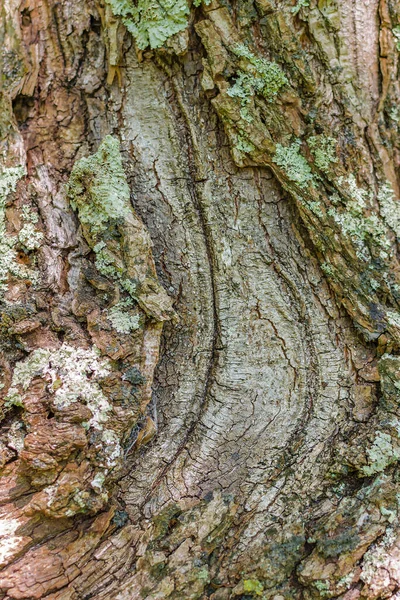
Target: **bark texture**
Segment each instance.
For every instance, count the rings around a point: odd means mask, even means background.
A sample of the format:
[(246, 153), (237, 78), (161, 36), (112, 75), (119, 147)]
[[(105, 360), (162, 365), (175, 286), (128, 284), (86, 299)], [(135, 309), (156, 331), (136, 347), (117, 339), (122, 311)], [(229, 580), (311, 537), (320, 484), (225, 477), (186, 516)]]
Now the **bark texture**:
[(398, 598), (400, 591), (400, 421), (399, 96), (400, 6), (398, 0), (244, 0), (197, 2), (173, 1), (5, 0), (2, 6), (0, 229), (1, 359), (0, 598), (25, 600), (246, 599), (297, 600)]

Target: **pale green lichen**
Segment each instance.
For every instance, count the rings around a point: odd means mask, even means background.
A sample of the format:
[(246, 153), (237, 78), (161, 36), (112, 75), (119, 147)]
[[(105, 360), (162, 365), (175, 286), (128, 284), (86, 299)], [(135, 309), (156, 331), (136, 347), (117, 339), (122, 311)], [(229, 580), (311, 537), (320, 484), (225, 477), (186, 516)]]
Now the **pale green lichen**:
[(399, 52), (400, 50), (400, 26), (397, 26), (392, 29), (392, 32), (396, 42), (396, 47)]
[(321, 264), (321, 269), (325, 275), (329, 277), (333, 277), (334, 275), (334, 271), (331, 265), (330, 264), (325, 262)]
[(248, 110), (251, 102), (251, 98), (257, 94), (261, 95), (268, 100), (271, 101), (288, 82), (287, 77), (277, 63), (269, 61), (264, 58), (257, 57), (243, 44), (238, 44), (232, 48), (233, 53), (242, 60), (239, 68), (237, 72), (237, 77), (234, 85), (230, 87), (227, 93), (232, 97), (240, 100), (241, 110), (241, 116), (250, 123), (253, 119)]
[(237, 140), (236, 146), (237, 150), (238, 150), (244, 153), (249, 153), (255, 150), (255, 146), (245, 137), (239, 134)]
[(391, 185), (387, 183), (379, 189), (377, 197), (381, 213), (383, 218), (387, 224), (400, 239), (400, 203), (396, 198)]
[[(124, 265), (108, 247), (104, 239), (111, 239), (115, 232), (115, 228), (131, 216), (130, 193), (122, 163), (118, 139), (106, 135), (96, 154), (80, 160), (74, 165), (67, 188), (67, 192), (73, 208), (78, 210), (79, 218), (84, 229), (86, 238), (96, 255), (95, 264), (101, 274), (116, 281), (132, 298), (136, 299), (137, 283), (126, 276), (126, 270)], [(127, 330), (128, 320), (123, 325), (120, 307), (110, 311), (110, 322), (118, 322), (123, 329)], [(132, 315), (130, 331), (134, 329), (135, 325), (134, 315)]]
[(280, 167), (288, 179), (296, 183), (301, 188), (307, 187), (314, 179), (310, 166), (305, 158), (301, 155), (300, 150), (301, 143), (297, 140), (296, 142), (286, 147), (280, 144), (276, 144), (276, 151), (272, 161)]
[(135, 2), (132, 0), (107, 0), (114, 15), (119, 16), (128, 30), (134, 37), (139, 48), (144, 49), (149, 46), (153, 48), (161, 47), (170, 37), (186, 28), (188, 23), (189, 8), (186, 0), (139, 0)]
[(101, 472), (98, 472), (90, 483), (91, 487), (97, 492), (100, 493), (102, 490), (105, 480), (105, 474)]
[[(99, 148), (97, 153), (76, 162), (72, 170), (67, 189), (67, 193), (70, 199), (71, 205), (74, 209), (78, 210), (81, 223), (89, 228), (92, 236), (100, 239), (101, 235), (110, 227), (118, 223), (130, 215), (130, 193), (122, 163), (118, 140), (110, 136), (106, 136)], [(87, 197), (88, 192), (90, 196), (90, 203)]]
[(381, 431), (377, 431), (374, 441), (371, 447), (367, 448), (366, 452), (369, 459), (369, 464), (362, 467), (361, 471), (364, 475), (369, 476), (384, 471), (387, 467), (396, 462), (400, 459), (400, 450), (398, 447), (394, 447), (392, 443), (392, 439), (390, 435)]
[[(6, 292), (9, 274), (19, 279), (29, 279), (32, 283), (36, 283), (38, 278), (38, 274), (24, 265), (17, 261), (17, 257), (16, 246), (18, 242), (18, 237), (7, 234), (5, 212), (7, 199), (10, 193), (15, 191), (17, 183), (25, 174), (25, 169), (20, 166), (4, 169), (0, 174), (0, 292)], [(28, 249), (33, 249), (37, 247), (38, 239), (36, 235), (34, 248), (26, 247)], [(26, 236), (22, 233), (23, 239), (27, 241)], [(33, 239), (28, 241), (29, 242), (33, 243)]]
[(132, 300), (129, 298), (121, 301), (107, 311), (107, 318), (109, 319), (113, 326), (119, 333), (128, 334), (140, 328), (140, 314), (132, 314), (132, 310), (133, 304)]
[(329, 580), (317, 580), (313, 582), (314, 587), (320, 592), (321, 596), (326, 596), (330, 589), (330, 584)]
[(310, 150), (314, 157), (315, 164), (321, 171), (325, 172), (329, 171), (331, 164), (337, 162), (336, 151), (336, 141), (332, 138), (321, 135), (316, 136), (311, 136), (307, 141)]
[(30, 223), (25, 223), (21, 229), (18, 235), (19, 242), (28, 250), (33, 250), (39, 248), (43, 239), (43, 233), (35, 229), (34, 224)]
[(309, 0), (297, 0), (297, 4), (291, 9), (291, 11), (293, 14), (297, 14), (303, 7), (309, 7)]
[(385, 534), (379, 542), (371, 546), (364, 555), (361, 570), (360, 579), (367, 585), (371, 584), (380, 568), (386, 569), (391, 559), (390, 549), (396, 541), (396, 537), (397, 537), (393, 528), (389, 527), (386, 530)]
[(15, 365), (11, 386), (5, 399), (10, 404), (23, 404), (23, 395), (28, 389), (33, 377), (49, 375), (51, 382), (49, 389), (53, 394), (54, 405), (59, 409), (67, 408), (71, 403), (83, 401), (93, 414), (88, 424), (96, 429), (101, 430), (112, 407), (96, 381), (112, 372), (108, 360), (101, 358), (98, 350), (95, 346), (89, 349), (77, 348), (64, 344), (57, 350), (43, 349), (38, 349), (34, 351), (25, 359)]
[(370, 199), (370, 195), (366, 191), (359, 187), (353, 174), (346, 177), (339, 177), (337, 181), (343, 192), (340, 199), (337, 197), (336, 203), (334, 197), (331, 197), (332, 203), (339, 205), (341, 201), (345, 205), (341, 211), (334, 207), (329, 209), (328, 213), (340, 227), (343, 234), (351, 238), (355, 246), (357, 255), (360, 260), (366, 261), (370, 261), (370, 255), (369, 244), (381, 248), (382, 259), (386, 259), (391, 246), (390, 241), (387, 237), (387, 232), (383, 223), (375, 213), (366, 217), (365, 210)]

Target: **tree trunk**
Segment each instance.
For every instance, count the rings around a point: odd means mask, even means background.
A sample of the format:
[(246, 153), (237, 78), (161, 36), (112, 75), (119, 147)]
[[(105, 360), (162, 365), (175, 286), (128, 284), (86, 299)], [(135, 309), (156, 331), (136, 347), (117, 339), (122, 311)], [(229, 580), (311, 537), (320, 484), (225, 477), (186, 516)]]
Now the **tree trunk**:
[(0, 599), (98, 600), (262, 598), (266, 599), (399, 598), (400, 590), (400, 407), (400, 314), (399, 99), (400, 1), (394, 0), (199, 0), (189, 7), (184, 0), (4, 0), (2, 7), (0, 230), (1, 456)]

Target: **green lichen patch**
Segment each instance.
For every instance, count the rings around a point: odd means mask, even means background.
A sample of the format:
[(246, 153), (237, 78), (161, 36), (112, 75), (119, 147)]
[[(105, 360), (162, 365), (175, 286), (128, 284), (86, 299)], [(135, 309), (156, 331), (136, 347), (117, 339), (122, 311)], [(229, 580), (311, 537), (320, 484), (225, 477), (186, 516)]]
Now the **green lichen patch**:
[(309, 7), (309, 0), (297, 0), (297, 2), (295, 6), (291, 9), (291, 12), (294, 14), (298, 14), (300, 10), (304, 7)]
[(18, 398), (21, 406), (23, 402), (23, 396), (33, 378), (48, 375), (52, 381), (48, 389), (53, 395), (54, 406), (61, 410), (67, 408), (74, 402), (84, 401), (92, 413), (89, 425), (101, 431), (111, 409), (111, 406), (98, 384), (98, 380), (111, 372), (109, 362), (100, 356), (98, 349), (94, 347), (90, 349), (77, 348), (64, 344), (58, 350), (40, 349), (35, 350), (25, 359), (15, 365), (11, 386), (4, 401), (15, 404)]
[(326, 172), (328, 171), (333, 163), (337, 162), (336, 151), (336, 141), (332, 138), (321, 135), (316, 136), (311, 136), (307, 141), (309, 147), (314, 157), (315, 164), (321, 171)]
[(396, 45), (397, 50), (400, 51), (400, 26), (397, 26), (392, 29), (392, 32), (395, 39)]
[(34, 227), (30, 224), (24, 225), (20, 232), (20, 240), (17, 236), (9, 235), (6, 228), (6, 218), (5, 214), (6, 204), (9, 195), (15, 191), (17, 183), (25, 174), (25, 170), (22, 166), (5, 169), (0, 173), (0, 293), (7, 291), (7, 284), (10, 274), (18, 279), (27, 279), (36, 284), (38, 276), (36, 272), (17, 261), (17, 254), (16, 247), (19, 242), (23, 244), (28, 251), (38, 247), (43, 236), (40, 232), (35, 231)]
[(243, 581), (243, 588), (244, 592), (248, 593), (252, 593), (258, 596), (261, 596), (263, 592), (264, 588), (261, 582), (257, 580), (253, 579), (246, 579), (244, 580)]
[(381, 214), (387, 225), (391, 228), (398, 238), (400, 238), (400, 202), (396, 198), (391, 185), (387, 183), (379, 189), (377, 197)]
[(377, 431), (372, 446), (367, 449), (368, 460), (368, 464), (362, 467), (361, 472), (366, 476), (370, 476), (377, 473), (382, 472), (389, 466), (400, 459), (400, 448), (393, 446), (392, 439), (390, 435), (381, 431)]
[(98, 150), (98, 152), (86, 158), (82, 158), (74, 165), (67, 188), (67, 193), (70, 199), (71, 205), (74, 209), (78, 210), (81, 223), (89, 230), (93, 239), (101, 239), (101, 235), (109, 228), (129, 216), (130, 193), (125, 174), (123, 169), (118, 140), (110, 136), (106, 136)]
[(381, 219), (377, 215), (373, 213), (367, 216), (366, 211), (371, 199), (368, 193), (357, 185), (356, 178), (352, 174), (347, 177), (339, 177), (337, 182), (341, 190), (341, 195), (332, 196), (331, 199), (336, 206), (332, 206), (328, 211), (328, 213), (340, 227), (344, 236), (351, 238), (356, 250), (357, 257), (363, 261), (369, 261), (371, 256), (371, 248), (380, 249), (381, 259), (386, 260), (391, 247), (390, 241), (387, 236), (385, 225)]
[(272, 161), (281, 168), (285, 175), (289, 180), (294, 182), (301, 188), (305, 188), (314, 181), (313, 175), (310, 166), (305, 158), (301, 155), (300, 150), (301, 144), (299, 140), (288, 146), (284, 146), (280, 144), (276, 144), (276, 151)]
[[(95, 265), (100, 273), (115, 282), (123, 295), (124, 313), (130, 313), (130, 325), (121, 311), (122, 307), (110, 311), (111, 321), (118, 323), (120, 328), (133, 330), (138, 322), (135, 317), (136, 313), (124, 296), (128, 295), (139, 303), (140, 307), (150, 316), (161, 322), (175, 315), (172, 306), (172, 301), (158, 282), (151, 251), (152, 247), (150, 238), (143, 224), (136, 215), (131, 205), (129, 187), (122, 163), (119, 141), (108, 134), (104, 139), (96, 153), (75, 163), (67, 187), (67, 191), (72, 207), (77, 210), (84, 237), (95, 254)], [(121, 324), (124, 316), (125, 322)]]
[(153, 48), (161, 47), (170, 37), (186, 28), (188, 23), (189, 8), (186, 0), (138, 0), (136, 3), (132, 0), (106, 0), (115, 16), (119, 16), (128, 30), (134, 37), (139, 48), (144, 49), (149, 46)]
[(258, 94), (270, 101), (274, 99), (283, 87), (288, 84), (287, 77), (277, 63), (255, 56), (244, 44), (238, 44), (231, 49), (235, 55), (241, 59), (235, 83), (229, 89), (227, 93), (231, 97), (239, 99), (241, 107), (241, 116), (250, 123), (253, 119), (248, 110), (251, 102), (251, 98)]
[(140, 328), (140, 314), (132, 314), (133, 301), (129, 298), (128, 299), (120, 301), (120, 302), (107, 311), (107, 318), (109, 319), (113, 326), (119, 333), (128, 334)]

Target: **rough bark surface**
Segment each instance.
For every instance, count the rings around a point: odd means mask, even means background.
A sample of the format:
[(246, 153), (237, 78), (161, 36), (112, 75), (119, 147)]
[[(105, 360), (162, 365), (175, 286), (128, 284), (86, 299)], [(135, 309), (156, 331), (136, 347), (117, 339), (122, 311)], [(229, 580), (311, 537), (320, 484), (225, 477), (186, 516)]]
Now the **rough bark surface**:
[(400, 591), (400, 417), (399, 98), (400, 6), (398, 0), (214, 0), (190, 7), (185, 1), (117, 0), (4, 0), (1, 9), (0, 194), (1, 412), (0, 445), (0, 598), (25, 600), (248, 599), (398, 598)]

